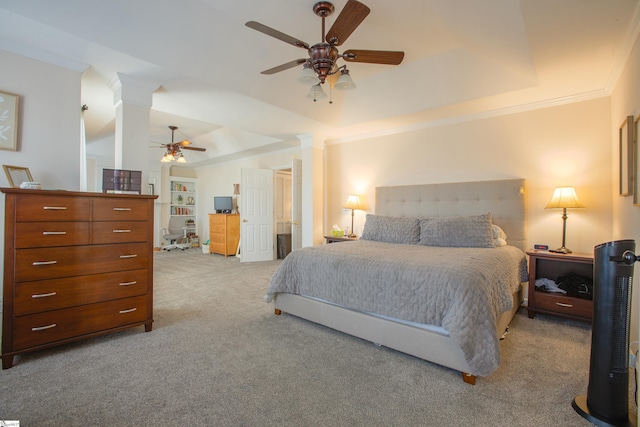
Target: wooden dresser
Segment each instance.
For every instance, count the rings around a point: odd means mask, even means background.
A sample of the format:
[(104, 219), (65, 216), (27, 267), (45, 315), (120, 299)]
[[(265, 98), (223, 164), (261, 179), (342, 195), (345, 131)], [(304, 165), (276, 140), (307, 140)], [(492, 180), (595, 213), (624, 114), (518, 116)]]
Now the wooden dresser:
[(240, 236), (240, 227), (239, 214), (209, 214), (209, 241), (210, 253), (218, 253), (226, 256), (231, 255), (235, 255), (238, 247)]
[(2, 188), (5, 195), (3, 323), (2, 328), (2, 369), (12, 368), (15, 355), (132, 327), (144, 325), (146, 331), (152, 331), (153, 313), (153, 213), (155, 196), (124, 195), (63, 191), (25, 190), (14, 188)]

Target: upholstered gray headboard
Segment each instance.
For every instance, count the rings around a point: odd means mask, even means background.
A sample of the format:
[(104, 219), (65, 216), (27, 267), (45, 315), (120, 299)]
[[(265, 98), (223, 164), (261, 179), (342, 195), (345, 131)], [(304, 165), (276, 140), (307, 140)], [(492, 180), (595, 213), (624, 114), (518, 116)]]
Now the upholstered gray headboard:
[(506, 232), (508, 243), (525, 251), (525, 236), (526, 218), (525, 179), (510, 179), (505, 180), (416, 185), (381, 187), (376, 187), (375, 213), (379, 215), (400, 216), (459, 216), (483, 214), (488, 212), (492, 214), (493, 223), (498, 225)]

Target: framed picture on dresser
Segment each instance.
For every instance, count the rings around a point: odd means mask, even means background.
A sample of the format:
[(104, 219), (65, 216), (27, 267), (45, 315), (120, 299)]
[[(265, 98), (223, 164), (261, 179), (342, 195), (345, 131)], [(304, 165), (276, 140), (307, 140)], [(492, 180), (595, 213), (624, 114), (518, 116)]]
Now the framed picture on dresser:
[(32, 182), (33, 179), (28, 168), (24, 167), (6, 165), (2, 165), (8, 181), (10, 187), (16, 188), (21, 186), (19, 185), (24, 182)]

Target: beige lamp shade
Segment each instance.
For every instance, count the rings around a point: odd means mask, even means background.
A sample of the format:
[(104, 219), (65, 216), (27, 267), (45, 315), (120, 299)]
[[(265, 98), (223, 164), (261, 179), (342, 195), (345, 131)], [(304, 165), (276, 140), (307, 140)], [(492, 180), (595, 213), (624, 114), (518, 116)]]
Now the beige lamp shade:
[(545, 209), (560, 208), (583, 208), (585, 207), (579, 200), (576, 194), (574, 187), (570, 186), (565, 187), (559, 187), (555, 188), (553, 195), (551, 199), (545, 207)]
[(361, 209), (360, 204), (360, 200), (358, 195), (349, 195), (348, 199), (343, 207), (347, 209), (359, 210)]

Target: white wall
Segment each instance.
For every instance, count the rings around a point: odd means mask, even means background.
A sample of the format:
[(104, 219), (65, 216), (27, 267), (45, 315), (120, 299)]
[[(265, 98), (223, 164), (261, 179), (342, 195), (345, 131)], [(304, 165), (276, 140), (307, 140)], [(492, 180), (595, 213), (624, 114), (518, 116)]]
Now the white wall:
[[(19, 139), (17, 152), (0, 151), (0, 163), (28, 167), (35, 181), (39, 182), (46, 188), (57, 188), (69, 190), (78, 190), (80, 181), (80, 129), (81, 107), (80, 87), (81, 73), (59, 67), (0, 50), (0, 90), (20, 95)], [(6, 178), (3, 173), (0, 177), (0, 186), (8, 186)]]

